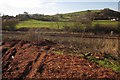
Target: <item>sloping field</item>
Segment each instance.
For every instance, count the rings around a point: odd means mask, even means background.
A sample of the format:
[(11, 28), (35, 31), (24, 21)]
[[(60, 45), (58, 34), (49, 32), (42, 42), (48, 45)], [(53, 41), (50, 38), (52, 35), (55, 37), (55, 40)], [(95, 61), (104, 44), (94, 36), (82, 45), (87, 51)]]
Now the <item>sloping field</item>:
[(85, 58), (83, 58), (79, 56), (63, 54), (56, 54), (48, 51), (55, 49), (56, 43), (50, 42), (52, 41), (45, 40), (37, 42), (33, 42), (16, 40), (11, 40), (13, 41), (8, 41), (2, 42), (1, 50), (3, 54), (2, 57), (2, 78), (4, 79), (8, 79), (10, 80), (14, 78), (15, 79), (22, 80), (34, 78), (34, 79), (47, 78), (57, 78), (66, 79), (70, 78), (79, 79), (104, 79), (113, 79), (120, 80), (120, 73), (118, 73), (108, 68), (106, 68), (99, 66), (96, 64), (89, 61)]
[(63, 24), (62, 26), (63, 22), (56, 22), (44, 21), (34, 20), (30, 19), (32, 20), (22, 21), (18, 24), (15, 26), (18, 28), (48, 28), (57, 29), (59, 27), (57, 27), (59, 23), (60, 28), (64, 27), (63, 26)]
[[(71, 24), (71, 22), (56, 22), (44, 21), (34, 20), (30, 19), (32, 20), (22, 21), (18, 24), (15, 26), (18, 28), (47, 28), (54, 29), (58, 29), (59, 26), (59, 29), (63, 29), (66, 24), (72, 25)], [(102, 20), (96, 20), (92, 22), (92, 24), (93, 26), (97, 24), (107, 27), (112, 26), (113, 27), (117, 27), (118, 25), (118, 21)]]

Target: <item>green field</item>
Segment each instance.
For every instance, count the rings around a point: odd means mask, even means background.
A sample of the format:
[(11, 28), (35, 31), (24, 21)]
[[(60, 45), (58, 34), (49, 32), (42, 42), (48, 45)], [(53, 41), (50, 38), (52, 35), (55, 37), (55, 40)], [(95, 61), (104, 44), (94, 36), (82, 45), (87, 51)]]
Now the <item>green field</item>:
[(92, 13), (101, 12), (103, 10), (90, 10), (90, 12), (86, 11), (82, 11), (70, 13), (63, 14), (65, 18), (68, 17), (75, 15), (83, 15), (88, 13)]
[[(29, 20), (27, 21), (22, 21), (18, 24), (15, 26), (18, 28), (24, 28), (22, 27), (31, 28), (49, 28), (58, 29), (59, 26), (59, 29), (62, 29), (65, 24), (66, 26), (66, 23), (72, 24), (69, 22), (51, 22), (43, 21), (33, 20)], [(108, 26), (116, 27), (118, 25), (118, 21), (102, 20), (95, 20), (97, 21), (93, 21), (92, 23), (93, 27), (96, 23), (97, 24)]]
[(30, 20), (26, 21), (22, 21), (18, 24), (15, 26), (18, 28), (24, 28), (22, 27), (31, 28), (54, 28), (54, 29), (58, 28), (58, 23), (59, 25), (59, 27), (62, 28), (62, 23), (64, 22), (51, 22), (43, 21), (33, 20)]
[(118, 25), (118, 21), (114, 21), (106, 20), (97, 20), (93, 22), (93, 24), (97, 24), (106, 25), (112, 25), (117, 26)]

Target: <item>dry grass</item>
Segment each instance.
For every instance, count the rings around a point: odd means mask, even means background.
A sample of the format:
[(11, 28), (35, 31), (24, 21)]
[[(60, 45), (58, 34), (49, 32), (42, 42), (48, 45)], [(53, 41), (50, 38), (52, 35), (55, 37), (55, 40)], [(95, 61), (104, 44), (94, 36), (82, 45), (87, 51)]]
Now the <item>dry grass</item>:
[[(4, 39), (5, 38), (9, 37), (9, 39), (17, 39), (21, 40), (36, 41), (38, 42), (42, 40), (43, 39), (45, 39), (58, 43), (57, 45), (53, 46), (53, 49), (55, 50), (50, 50), (50, 51), (55, 53), (58, 54), (69, 54), (76, 55), (74, 54), (81, 56), (84, 54), (85, 54), (89, 53), (89, 52), (93, 54), (93, 55), (98, 53), (99, 54), (101, 55), (101, 53), (110, 53), (107, 55), (112, 56), (112, 58), (115, 58), (115, 60), (111, 59), (111, 57), (110, 58), (108, 57), (109, 58), (104, 57), (103, 60), (95, 58), (94, 56), (89, 56), (88, 59), (89, 60), (93, 61), (98, 64), (105, 67), (110, 68), (114, 70), (119, 72), (120, 70), (119, 64), (120, 60), (120, 55), (119, 50), (120, 44), (119, 46), (120, 40), (120, 39), (110, 39), (110, 37), (106, 38), (108, 39), (102, 38), (83, 38), (84, 34), (80, 37), (67, 37), (53, 36), (49, 36), (45, 34), (47, 33), (41, 32), (37, 32), (37, 30), (30, 29), (29, 31), (24, 34), (3, 34)], [(83, 54), (81, 54), (82, 52)], [(63, 49), (60, 49), (61, 48)]]
[(108, 39), (96, 38), (83, 38), (84, 34), (80, 37), (67, 37), (53, 36), (49, 36), (47, 35), (43, 32), (37, 32), (37, 29), (33, 30), (34, 29), (30, 29), (30, 30), (23, 35), (24, 34), (19, 35), (15, 34), (9, 34), (3, 35), (4, 38), (9, 37), (13, 39), (17, 38), (18, 39), (23, 40), (36, 41), (40, 41), (41, 39), (45, 39), (50, 40), (54, 42), (61, 43), (59, 44), (64, 44), (70, 53), (76, 52), (74, 53), (87, 52), (95, 52), (93, 53), (100, 52), (105, 52), (112, 53), (114, 55), (118, 55), (119, 49), (119, 45), (120, 39), (110, 39), (108, 36)]

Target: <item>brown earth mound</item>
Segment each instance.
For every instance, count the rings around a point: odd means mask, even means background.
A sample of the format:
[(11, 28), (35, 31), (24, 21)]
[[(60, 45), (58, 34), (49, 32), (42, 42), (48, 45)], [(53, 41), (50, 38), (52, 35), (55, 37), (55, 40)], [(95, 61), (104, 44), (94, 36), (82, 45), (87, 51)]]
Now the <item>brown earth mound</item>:
[(113, 71), (110, 69), (98, 66), (98, 65), (89, 61), (84, 58), (78, 56), (68, 55), (49, 53), (48, 51), (50, 48), (56, 44), (52, 42), (47, 40), (42, 41), (35, 43), (37, 42), (21, 41), (17, 40), (13, 40), (13, 41), (2, 42), (2, 48), (0, 48), (3, 54), (2, 57), (2, 76), (3, 80), (6, 79), (16, 79), (16, 78), (20, 80), (24, 79), (28, 79), (35, 78), (33, 79), (48, 78), (57, 78), (66, 79), (70, 78), (79, 79), (99, 79), (103, 78), (108, 79), (115, 79), (120, 80), (120, 77), (118, 73)]

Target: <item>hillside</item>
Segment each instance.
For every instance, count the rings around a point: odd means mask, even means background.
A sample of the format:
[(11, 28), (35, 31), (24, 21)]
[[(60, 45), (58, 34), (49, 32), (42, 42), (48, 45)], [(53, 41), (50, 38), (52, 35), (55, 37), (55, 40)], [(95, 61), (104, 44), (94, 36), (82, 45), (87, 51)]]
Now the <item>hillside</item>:
[[(26, 13), (22, 14), (16, 15), (16, 17), (6, 16), (1, 17), (3, 18), (2, 27), (3, 25), (2, 29), (5, 30), (18, 30), (16, 29), (24, 30), (23, 27), (24, 28), (28, 28), (27, 29), (25, 29), (26, 30), (28, 30), (29, 27), (30, 28), (44, 28), (55, 29), (67, 31), (74, 32), (80, 32), (84, 30), (86, 27), (87, 32), (94, 32), (96, 35), (96, 30), (98, 34), (99, 32), (104, 31), (101, 33), (111, 33), (109, 32), (113, 31), (118, 34), (120, 31), (118, 29), (118, 21), (120, 16), (120, 12), (119, 12), (109, 9), (105, 8), (107, 9), (99, 10), (91, 10), (76, 12), (63, 14), (49, 15), (33, 14), (27, 14), (29, 13), (25, 14)], [(20, 29), (21, 28), (23, 29)]]
[[(15, 26), (18, 28), (44, 28), (57, 29), (58, 27), (59, 24), (59, 29), (63, 29), (65, 24), (68, 23), (70, 24), (70, 22), (51, 22), (45, 21), (33, 20), (32, 19), (25, 21), (21, 21), (20, 23)], [(113, 28), (117, 27), (118, 23), (118, 21), (102, 20), (94, 20), (92, 23), (93, 26), (97, 24), (104, 25), (107, 27), (107, 26), (112, 25), (115, 27)]]
[[(120, 16), (120, 12), (118, 12), (108, 8), (104, 8), (106, 9), (96, 10), (90, 10), (82, 11), (74, 12), (70, 13), (62, 14), (61, 20), (68, 19), (69, 19), (75, 16), (83, 15), (88, 14), (86, 15), (91, 15), (94, 20), (105, 20), (116, 19), (117, 20)], [(54, 16), (60, 16), (58, 14)]]

